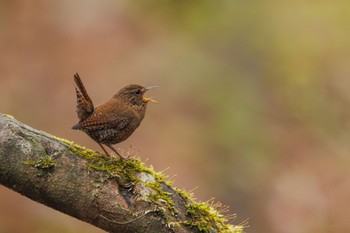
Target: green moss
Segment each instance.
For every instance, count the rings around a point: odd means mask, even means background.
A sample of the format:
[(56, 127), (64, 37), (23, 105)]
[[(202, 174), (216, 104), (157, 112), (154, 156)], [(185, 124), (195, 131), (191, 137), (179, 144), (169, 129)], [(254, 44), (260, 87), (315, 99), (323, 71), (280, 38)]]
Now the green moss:
[(150, 182), (145, 185), (155, 191), (154, 193), (150, 193), (149, 196), (150, 200), (157, 204), (161, 205), (165, 205), (172, 214), (178, 213), (177, 212), (173, 200), (169, 197), (173, 194), (172, 193), (163, 191), (161, 186), (160, 183), (156, 182)]
[(188, 201), (193, 201), (193, 193), (188, 192), (184, 190), (178, 188), (174, 188), (174, 189), (177, 193), (178, 194), (185, 200)]
[(167, 176), (161, 173), (155, 172), (152, 167), (146, 167), (144, 163), (138, 158), (133, 157), (126, 160), (121, 160), (118, 158), (113, 158), (107, 155), (101, 154), (96, 152), (92, 150), (76, 144), (68, 140), (60, 138), (50, 135), (50, 136), (60, 141), (69, 146), (69, 149), (75, 154), (85, 159), (89, 162), (88, 169), (90, 171), (94, 170), (107, 172), (111, 177), (117, 177), (122, 178), (129, 182), (138, 182), (137, 174), (141, 172), (145, 172), (150, 174), (154, 177), (157, 182), (165, 182)]
[(54, 167), (55, 167), (56, 163), (51, 156), (46, 156), (36, 161), (33, 160), (29, 161), (24, 161), (23, 164), (32, 166), (36, 168), (45, 170), (46, 169), (50, 169)]
[(90, 161), (94, 161), (104, 160), (110, 159), (110, 157), (106, 155), (98, 153), (92, 150), (82, 146), (78, 145), (71, 141), (64, 139), (48, 134), (51, 137), (67, 145), (68, 145), (70, 151), (71, 151), (75, 154), (86, 159)]
[(112, 176), (121, 176), (125, 175), (128, 180), (132, 181), (136, 181), (137, 179), (135, 175), (141, 172), (145, 172), (151, 174), (155, 178), (157, 182), (165, 182), (166, 176), (163, 174), (155, 172), (152, 167), (146, 167), (144, 163), (140, 159), (136, 158), (130, 158), (126, 160), (121, 160), (118, 158), (114, 159), (107, 155), (101, 154), (97, 152), (82, 146), (78, 145), (71, 141), (47, 134), (51, 137), (66, 144), (73, 153), (89, 161), (88, 169), (91, 170), (103, 171), (107, 172)]
[(135, 158), (127, 160), (121, 160), (116, 158), (116, 160), (110, 160), (100, 159), (91, 161), (88, 166), (88, 170), (90, 171), (94, 170), (99, 171), (103, 171), (108, 173), (110, 177), (118, 177), (126, 183), (132, 183), (138, 181), (138, 179), (136, 175), (140, 172), (144, 172), (145, 170), (143, 167), (143, 165), (139, 159), (135, 159)]
[(187, 213), (192, 219), (191, 221), (189, 220), (182, 222), (186, 225), (196, 229), (201, 232), (205, 232), (216, 231), (222, 233), (242, 233), (244, 226), (235, 226), (225, 223), (229, 220), (226, 218), (210, 205), (207, 203), (202, 202), (198, 203), (194, 202), (189, 202), (186, 206)]
[(6, 114), (1, 114), (12, 119), (15, 119), (12, 115)]
[[(160, 206), (161, 213), (166, 217), (164, 207), (174, 215), (177, 211), (174, 203), (171, 197), (172, 193), (164, 191), (161, 185), (162, 183), (172, 188), (172, 182), (167, 181), (167, 176), (162, 173), (155, 172), (152, 167), (146, 167), (144, 163), (138, 158), (130, 158), (126, 160), (114, 159), (109, 156), (101, 154), (81, 146), (77, 145), (70, 141), (49, 135), (52, 137), (68, 145), (70, 150), (75, 154), (85, 159), (89, 162), (88, 166), (88, 170), (102, 171), (107, 173), (106, 179), (116, 177), (123, 182), (135, 184), (140, 181), (137, 175), (143, 172), (147, 173), (153, 176), (156, 182), (147, 182), (143, 185), (155, 191), (148, 194), (149, 200)], [(187, 215), (192, 219), (181, 222), (174, 222), (169, 219), (167, 225), (170, 227), (182, 224), (203, 232), (207, 232), (214, 231), (222, 233), (242, 233), (245, 226), (243, 225), (239, 225), (235, 226), (227, 223), (228, 219), (212, 206), (207, 203), (198, 203), (194, 201), (192, 194), (180, 189), (173, 188), (187, 203), (186, 207)]]

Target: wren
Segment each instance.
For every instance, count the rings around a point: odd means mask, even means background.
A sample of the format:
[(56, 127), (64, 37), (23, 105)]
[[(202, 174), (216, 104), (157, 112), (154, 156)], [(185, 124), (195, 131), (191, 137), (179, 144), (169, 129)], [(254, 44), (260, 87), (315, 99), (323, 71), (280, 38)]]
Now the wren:
[(123, 88), (108, 101), (105, 103), (95, 107), (86, 90), (77, 72), (74, 77), (74, 78), (76, 86), (77, 103), (76, 110), (79, 120), (79, 122), (71, 128), (75, 130), (81, 130), (91, 137), (95, 141), (96, 141), (106, 154), (109, 155), (103, 145), (108, 147), (118, 155), (122, 159), (126, 159), (111, 145), (119, 143), (127, 139), (139, 126), (145, 115), (147, 104), (149, 102), (159, 103), (152, 99), (144, 97), (145, 92), (157, 86), (148, 87), (146, 88), (142, 86), (134, 84), (131, 84)]

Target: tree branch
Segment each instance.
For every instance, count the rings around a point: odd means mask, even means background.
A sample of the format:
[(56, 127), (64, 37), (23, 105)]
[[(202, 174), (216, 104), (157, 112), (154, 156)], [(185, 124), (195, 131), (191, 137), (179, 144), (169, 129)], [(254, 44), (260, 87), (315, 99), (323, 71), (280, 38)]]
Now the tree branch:
[(242, 226), (234, 226), (226, 223), (227, 219), (207, 203), (195, 203), (188, 193), (174, 188), (165, 180), (165, 176), (148, 168), (138, 159), (120, 160), (109, 157), (32, 128), (6, 115), (0, 114), (0, 183), (20, 193), (33, 200), (89, 223), (110, 232), (242, 232)]

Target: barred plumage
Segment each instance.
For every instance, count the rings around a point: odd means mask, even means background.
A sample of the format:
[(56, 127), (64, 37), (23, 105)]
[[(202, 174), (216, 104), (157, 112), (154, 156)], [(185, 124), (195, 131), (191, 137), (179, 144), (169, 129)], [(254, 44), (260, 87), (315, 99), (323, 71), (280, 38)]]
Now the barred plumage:
[(139, 126), (145, 115), (146, 107), (148, 102), (158, 102), (143, 96), (146, 91), (154, 87), (147, 88), (134, 84), (129, 85), (123, 88), (107, 102), (94, 108), (94, 106), (78, 74), (74, 74), (74, 80), (77, 86), (76, 90), (77, 100), (77, 113), (79, 120), (79, 122), (71, 128), (74, 129), (83, 131), (99, 144), (106, 154), (108, 153), (101, 144), (106, 145), (122, 158), (124, 157), (116, 150), (111, 146), (127, 139), (136, 129)]

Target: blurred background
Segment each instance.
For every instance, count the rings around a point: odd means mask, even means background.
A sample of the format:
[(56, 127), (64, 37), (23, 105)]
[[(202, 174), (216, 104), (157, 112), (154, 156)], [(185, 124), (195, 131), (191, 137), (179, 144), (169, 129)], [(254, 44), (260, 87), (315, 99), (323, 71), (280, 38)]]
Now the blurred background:
[[(93, 101), (97, 105), (109, 99), (124, 85), (135, 83), (146, 86), (155, 85), (160, 87), (147, 94), (162, 103), (158, 105), (149, 104), (145, 119), (139, 129), (126, 141), (118, 145), (122, 150), (131, 150), (158, 171), (170, 168), (164, 172), (175, 179), (175, 187), (193, 191), (198, 200), (205, 201), (213, 197), (224, 204), (231, 206), (230, 211), (237, 214), (236, 224), (249, 218), (250, 226), (246, 232), (293, 233), (329, 233), (350, 232), (349, 214), (350, 182), (350, 65), (350, 3), (346, 1), (264, 1), (208, 0), (178, 1), (172, 0), (128, 1), (96, 0), (28, 1), (0, 1), (0, 112), (9, 114), (33, 127), (97, 150), (101, 148), (83, 133), (71, 130), (71, 126), (77, 122), (73, 73), (79, 72)], [(2, 186), (0, 190), (0, 233), (42, 233), (51, 232), (70, 233), (77, 232), (98, 233), (103, 231), (34, 202)]]

